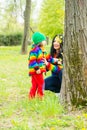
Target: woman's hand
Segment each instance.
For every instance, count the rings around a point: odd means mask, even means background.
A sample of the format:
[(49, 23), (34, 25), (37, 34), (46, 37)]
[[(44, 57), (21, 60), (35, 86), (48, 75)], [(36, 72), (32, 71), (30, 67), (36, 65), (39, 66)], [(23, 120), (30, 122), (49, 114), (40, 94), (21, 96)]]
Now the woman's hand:
[(62, 60), (57, 58), (53, 58), (55, 63), (56, 61), (57, 63), (57, 64), (61, 65), (62, 64)]
[(60, 59), (58, 59), (58, 64), (61, 65), (62, 65), (62, 60)]
[(58, 58), (53, 58), (54, 62), (58, 62)]

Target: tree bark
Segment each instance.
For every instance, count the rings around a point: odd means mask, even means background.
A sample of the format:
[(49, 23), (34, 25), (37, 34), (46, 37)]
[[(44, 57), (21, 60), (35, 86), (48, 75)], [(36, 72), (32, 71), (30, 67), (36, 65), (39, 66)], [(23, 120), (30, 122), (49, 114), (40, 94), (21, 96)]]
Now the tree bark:
[(64, 66), (63, 77), (61, 93), (61, 99), (63, 102), (63, 103), (67, 104), (68, 108), (72, 109), (73, 106), (78, 107), (76, 106), (83, 105), (87, 105), (87, 0), (65, 0), (65, 24), (64, 49)]
[(28, 41), (29, 35), (29, 30), (30, 22), (30, 18), (31, 4), (31, 0), (26, 0), (26, 5), (24, 15), (24, 33), (22, 45), (22, 49), (21, 50), (22, 54), (26, 54), (27, 52)]

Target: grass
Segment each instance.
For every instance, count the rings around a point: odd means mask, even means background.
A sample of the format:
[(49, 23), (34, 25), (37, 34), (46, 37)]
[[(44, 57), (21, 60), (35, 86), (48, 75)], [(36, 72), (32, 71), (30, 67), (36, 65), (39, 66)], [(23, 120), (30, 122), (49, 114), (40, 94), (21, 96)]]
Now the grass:
[[(87, 112), (83, 110), (75, 112), (68, 113), (61, 105), (58, 98), (54, 93), (47, 91), (45, 91), (45, 95), (43, 100), (42, 101), (37, 98), (30, 101), (28, 99), (28, 92), (31, 85), (31, 81), (29, 76), (28, 75), (28, 63), (27, 58), (28, 60), (28, 54), (26, 55), (21, 55), (20, 52), (20, 46), (15, 46), (11, 47), (0, 47), (0, 130), (87, 130)], [(50, 72), (48, 72), (46, 76), (50, 75)], [(47, 50), (49, 49), (49, 46), (46, 46)]]

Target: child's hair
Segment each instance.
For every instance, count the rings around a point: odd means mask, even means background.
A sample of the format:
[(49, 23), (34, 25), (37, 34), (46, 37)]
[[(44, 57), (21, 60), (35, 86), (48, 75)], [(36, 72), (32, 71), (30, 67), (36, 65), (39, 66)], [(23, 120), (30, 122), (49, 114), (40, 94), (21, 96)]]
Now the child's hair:
[(58, 34), (56, 35), (55, 35), (52, 41), (52, 43), (50, 53), (52, 57), (53, 57), (56, 52), (56, 50), (53, 45), (55, 38), (58, 37), (60, 41), (60, 52), (63, 52), (63, 35), (62, 34)]

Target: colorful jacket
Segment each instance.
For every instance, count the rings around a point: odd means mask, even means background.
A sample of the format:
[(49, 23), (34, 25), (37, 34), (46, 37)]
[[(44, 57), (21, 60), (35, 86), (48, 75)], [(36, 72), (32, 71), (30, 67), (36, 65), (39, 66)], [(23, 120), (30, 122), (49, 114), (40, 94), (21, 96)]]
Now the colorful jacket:
[[(36, 74), (36, 70), (40, 69), (41, 71), (41, 73), (46, 72), (46, 70), (50, 70), (56, 73), (58, 73), (62, 68), (61, 67), (57, 65), (58, 66), (52, 65), (57, 63), (54, 62), (54, 60), (51, 55), (46, 53), (46, 51), (43, 51), (42, 48), (41, 48), (38, 46), (36, 46), (32, 45), (32, 47), (30, 51), (28, 61), (29, 59), (29, 66), (28, 64), (29, 70), (29, 75), (31, 75)], [(47, 58), (45, 59), (49, 62), (47, 67), (46, 65), (45, 67), (44, 61), (43, 63), (43, 58)]]
[(28, 64), (29, 70), (29, 75), (31, 75), (36, 74), (36, 70), (40, 69), (41, 71), (41, 73), (46, 72), (45, 63), (44, 65), (43, 58), (43, 54), (42, 49), (38, 46), (32, 45), (32, 47), (30, 51), (28, 61), (29, 59), (29, 66)]

